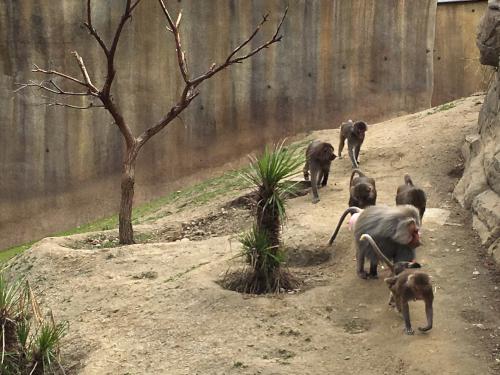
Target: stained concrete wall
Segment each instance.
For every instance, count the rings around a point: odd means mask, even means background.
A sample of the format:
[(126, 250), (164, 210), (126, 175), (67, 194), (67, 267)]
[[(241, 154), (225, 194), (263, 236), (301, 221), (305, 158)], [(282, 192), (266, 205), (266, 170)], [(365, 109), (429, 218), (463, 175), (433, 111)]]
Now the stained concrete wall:
[[(200, 74), (214, 61), (219, 61), (252, 31), (264, 12), (270, 11), (273, 16), (261, 35), (269, 35), (286, 4), (291, 8), (283, 26), (284, 40), (255, 58), (222, 73), (201, 87), (201, 94), (178, 120), (149, 143), (138, 159), (136, 202), (165, 194), (179, 178), (241, 156), (271, 140), (308, 130), (335, 127), (346, 118), (363, 119), (372, 122), (429, 107), (433, 83), (432, 58), (436, 5), (436, 0), (401, 1), (397, 0), (209, 0), (183, 0), (170, 3), (173, 13), (181, 5), (184, 11), (182, 33), (191, 72)], [(0, 175), (0, 248), (68, 228), (113, 212), (117, 209), (122, 141), (110, 117), (102, 110), (82, 111), (42, 105), (45, 101), (36, 90), (13, 94), (16, 82), (25, 82), (36, 77), (30, 70), (32, 63), (79, 75), (70, 51), (76, 49), (83, 56), (96, 83), (103, 80), (103, 54), (81, 24), (85, 16), (84, 0), (54, 0), (43, 2), (32, 0), (0, 0)], [(136, 134), (163, 115), (179, 95), (181, 81), (176, 63), (172, 38), (164, 29), (165, 22), (156, 1), (143, 1), (124, 31), (117, 55), (117, 76), (114, 95)], [(94, 1), (94, 24), (108, 42), (119, 17), (123, 0)], [(250, 44), (256, 47), (263, 36)]]
[(434, 86), (432, 100), (432, 105), (434, 106), (467, 96), (479, 91), (486, 91), (493, 74), (493, 70), (479, 63), (479, 52), (475, 45), (477, 31), (480, 20), (487, 7), (487, 1), (482, 1), (447, 3), (438, 4), (436, 15), (434, 58)]

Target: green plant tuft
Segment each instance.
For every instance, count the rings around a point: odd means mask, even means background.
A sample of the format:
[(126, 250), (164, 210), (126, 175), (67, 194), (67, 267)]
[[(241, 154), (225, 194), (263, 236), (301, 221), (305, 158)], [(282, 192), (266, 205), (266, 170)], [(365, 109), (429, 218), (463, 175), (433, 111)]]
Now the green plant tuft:
[(267, 232), (272, 246), (279, 247), (279, 233), (281, 228), (281, 224), (286, 220), (285, 199), (297, 191), (297, 183), (293, 183), (289, 179), (299, 172), (299, 168), (304, 162), (304, 156), (299, 147), (295, 146), (284, 147), (284, 141), (281, 141), (271, 151), (267, 146), (260, 158), (250, 157), (251, 163), (249, 168), (241, 172), (241, 177), (256, 188), (258, 193), (257, 212), (257, 225), (259, 229)]
[(0, 306), (1, 344), (0, 374), (13, 375), (65, 374), (59, 360), (59, 347), (62, 339), (67, 331), (68, 323), (55, 323), (51, 313), (51, 320), (44, 320), (33, 292), (28, 282), (23, 280), (9, 281), (0, 271)]
[(239, 238), (242, 245), (242, 254), (253, 269), (257, 269), (267, 275), (271, 270), (280, 266), (285, 260), (285, 253), (279, 249), (274, 249), (269, 240), (269, 235), (265, 230), (261, 230), (255, 225), (251, 230), (245, 233)]
[(32, 342), (32, 346), (31, 350), (33, 354), (33, 360), (39, 365), (41, 364), (43, 369), (48, 369), (52, 368), (54, 363), (58, 362), (59, 346), (62, 338), (66, 335), (68, 327), (67, 322), (54, 323), (54, 322), (45, 321), (41, 325)]

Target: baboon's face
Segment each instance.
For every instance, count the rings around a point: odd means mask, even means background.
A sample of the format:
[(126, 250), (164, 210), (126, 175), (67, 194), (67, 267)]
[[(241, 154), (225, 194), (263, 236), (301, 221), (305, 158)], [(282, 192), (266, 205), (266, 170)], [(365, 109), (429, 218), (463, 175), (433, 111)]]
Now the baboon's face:
[(375, 194), (375, 190), (372, 185), (365, 183), (360, 183), (354, 186), (354, 193), (357, 198), (363, 200), (368, 201), (374, 198)]
[(360, 138), (364, 138), (365, 134), (365, 133), (367, 130), (367, 124), (361, 121), (360, 122), (356, 122), (354, 125), (354, 129), (356, 133)]
[(325, 145), (323, 152), (324, 154), (324, 160), (331, 161), (332, 161), (338, 156), (334, 154), (334, 150), (333, 146), (329, 145)]

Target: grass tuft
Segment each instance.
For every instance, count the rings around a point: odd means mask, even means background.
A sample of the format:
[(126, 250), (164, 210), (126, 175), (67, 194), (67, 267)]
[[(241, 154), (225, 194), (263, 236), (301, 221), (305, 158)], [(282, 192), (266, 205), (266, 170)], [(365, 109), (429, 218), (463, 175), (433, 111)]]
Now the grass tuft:
[(28, 374), (32, 375), (53, 374), (65, 374), (60, 362), (59, 353), (60, 342), (67, 332), (68, 324), (64, 322), (56, 324), (50, 312), (50, 320), (44, 320), (33, 292), (28, 282), (20, 280), (8, 281), (2, 272), (0, 275), (0, 315), (1, 337), (0, 344), (1, 348), (0, 369), (0, 374), (13, 375)]

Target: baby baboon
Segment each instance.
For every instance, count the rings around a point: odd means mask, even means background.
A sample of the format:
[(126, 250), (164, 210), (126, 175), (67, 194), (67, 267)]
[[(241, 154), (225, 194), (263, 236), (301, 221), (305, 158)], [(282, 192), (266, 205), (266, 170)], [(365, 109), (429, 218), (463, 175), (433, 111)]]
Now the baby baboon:
[(396, 205), (410, 204), (414, 206), (419, 210), (420, 217), (422, 220), (426, 207), (426, 194), (421, 188), (415, 187), (409, 174), (405, 174), (404, 179), (404, 184), (399, 186), (397, 190), (396, 201)]
[[(405, 261), (410, 262), (415, 259), (415, 248), (420, 245), (420, 219), (418, 211), (414, 206), (407, 205), (393, 207), (379, 206), (370, 206), (363, 210), (356, 207), (351, 207), (346, 210), (341, 217), (336, 229), (329, 242), (330, 246), (336, 237), (343, 221), (348, 214), (360, 213), (353, 225), (354, 237), (356, 249), (357, 263), (357, 270), (358, 276), (364, 279), (369, 278), (377, 278), (378, 257), (368, 242), (360, 241), (360, 237), (364, 234), (369, 234), (380, 246), (385, 257), (394, 262), (398, 262)], [(368, 274), (365, 272), (364, 267), (365, 258), (368, 258), (370, 262), (370, 270)]]
[(316, 140), (310, 143), (306, 150), (306, 161), (303, 169), (304, 179), (309, 180), (309, 172), (310, 170), (311, 184), (313, 196), (312, 202), (315, 203), (319, 202), (318, 189), (318, 185), (326, 186), (329, 174), (331, 162), (337, 157), (334, 153), (334, 147), (329, 143), (323, 142)]
[(346, 138), (347, 142), (349, 156), (351, 160), (353, 168), (358, 168), (359, 160), (359, 156), (360, 148), (364, 140), (367, 129), (367, 124), (362, 121), (358, 121), (354, 123), (351, 119), (348, 122), (341, 125), (340, 132), (340, 138), (338, 154), (340, 159)]
[(408, 302), (412, 300), (424, 300), (427, 320), (427, 326), (417, 328), (423, 332), (432, 329), (433, 323), (433, 302), (434, 296), (430, 277), (426, 273), (408, 268), (395, 276), (384, 279), (391, 291), (398, 311), (402, 313), (405, 323), (405, 333), (409, 335), (415, 334), (411, 326)]
[(370, 243), (375, 253), (388, 265), (394, 275), (384, 280), (388, 285), (391, 292), (389, 303), (391, 305), (394, 303), (399, 312), (402, 312), (405, 323), (405, 333), (411, 336), (414, 332), (411, 326), (408, 302), (411, 300), (424, 300), (427, 319), (427, 326), (419, 329), (421, 331), (427, 331), (431, 329), (433, 324), (433, 292), (430, 278), (426, 273), (414, 270), (422, 267), (417, 262), (398, 262), (394, 264), (386, 257), (370, 235), (364, 234), (360, 237), (361, 241), (366, 240)]
[[(350, 182), (350, 198), (348, 203), (349, 207), (355, 206), (363, 209), (371, 205), (376, 205), (377, 193), (374, 179), (366, 176), (362, 171), (358, 169), (354, 169), (352, 172)], [(356, 173), (359, 176), (354, 177)]]

